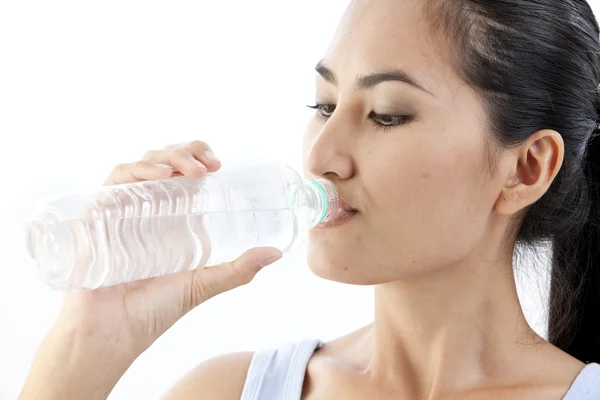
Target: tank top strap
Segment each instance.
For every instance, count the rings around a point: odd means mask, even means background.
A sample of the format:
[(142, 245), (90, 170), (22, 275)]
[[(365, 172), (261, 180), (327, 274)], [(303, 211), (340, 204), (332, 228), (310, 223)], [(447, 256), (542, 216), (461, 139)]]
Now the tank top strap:
[(300, 400), (307, 365), (314, 351), (323, 346), (323, 342), (317, 339), (309, 339), (294, 343), (288, 343), (276, 348), (260, 350), (255, 353), (250, 364), (242, 393), (241, 400)]
[[(316, 339), (309, 339), (294, 343), (287, 343), (277, 348), (265, 349), (255, 353), (250, 364), (243, 390), (241, 400), (299, 400), (301, 396), (307, 365), (314, 352), (323, 346), (323, 342)], [(583, 368), (562, 400), (591, 400), (600, 399), (600, 363), (590, 363)]]
[(569, 390), (566, 394), (563, 400), (589, 400), (600, 399), (600, 364), (596, 363), (589, 363), (580, 372), (572, 384)]

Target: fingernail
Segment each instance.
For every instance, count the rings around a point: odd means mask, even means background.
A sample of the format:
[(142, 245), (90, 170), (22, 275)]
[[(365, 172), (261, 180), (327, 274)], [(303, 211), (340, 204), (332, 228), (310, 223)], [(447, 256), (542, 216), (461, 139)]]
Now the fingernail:
[(208, 150), (204, 153), (204, 156), (207, 160), (212, 161), (219, 161), (217, 157), (216, 157), (212, 151)]
[(260, 267), (263, 268), (275, 262), (281, 258), (283, 256), (279, 255), (277, 256), (276, 256), (268, 258), (265, 260), (260, 264)]

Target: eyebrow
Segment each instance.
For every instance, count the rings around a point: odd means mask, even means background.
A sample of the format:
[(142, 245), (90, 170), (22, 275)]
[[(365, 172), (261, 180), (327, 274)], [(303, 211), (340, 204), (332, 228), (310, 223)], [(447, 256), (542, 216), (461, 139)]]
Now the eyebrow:
[[(354, 87), (356, 91), (371, 89), (381, 83), (391, 81), (397, 81), (406, 83), (433, 96), (433, 93), (426, 89), (415, 80), (411, 75), (404, 71), (400, 70), (390, 70), (363, 76), (359, 76), (356, 80)], [(323, 79), (335, 85), (337, 85), (336, 77), (332, 70), (327, 67), (321, 59), (314, 69), (321, 75)]]

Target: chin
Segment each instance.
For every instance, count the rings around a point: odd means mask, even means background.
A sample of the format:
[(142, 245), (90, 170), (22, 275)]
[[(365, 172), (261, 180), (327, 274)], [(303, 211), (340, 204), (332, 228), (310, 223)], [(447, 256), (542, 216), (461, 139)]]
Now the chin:
[(375, 279), (375, 274), (373, 274), (372, 264), (364, 262), (359, 256), (357, 250), (343, 249), (338, 249), (334, 246), (330, 244), (315, 243), (311, 242), (308, 247), (307, 256), (307, 262), (312, 272), (317, 276), (321, 278), (342, 283), (356, 285), (371, 285), (383, 283), (386, 280)]

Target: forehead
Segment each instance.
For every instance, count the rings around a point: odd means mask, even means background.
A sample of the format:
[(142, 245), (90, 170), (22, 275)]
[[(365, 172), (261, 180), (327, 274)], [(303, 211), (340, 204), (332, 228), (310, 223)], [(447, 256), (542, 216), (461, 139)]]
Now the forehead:
[(427, 0), (354, 0), (348, 7), (324, 56), (324, 62), (344, 81), (350, 82), (356, 75), (362, 75), (380, 70), (402, 69), (411, 74), (428, 89), (434, 92), (440, 91), (440, 84), (447, 88), (460, 83), (449, 62), (449, 53), (445, 51), (441, 40), (431, 32), (427, 15), (424, 10)]

